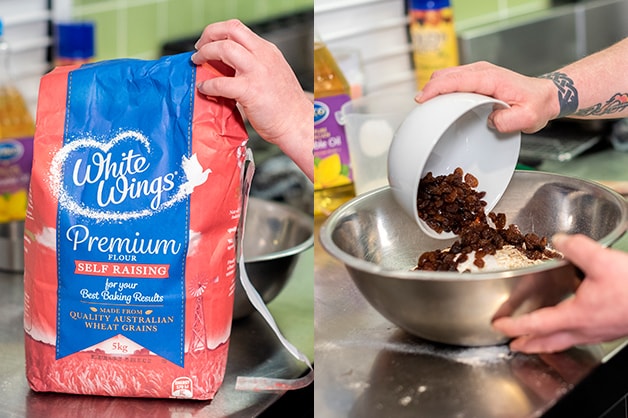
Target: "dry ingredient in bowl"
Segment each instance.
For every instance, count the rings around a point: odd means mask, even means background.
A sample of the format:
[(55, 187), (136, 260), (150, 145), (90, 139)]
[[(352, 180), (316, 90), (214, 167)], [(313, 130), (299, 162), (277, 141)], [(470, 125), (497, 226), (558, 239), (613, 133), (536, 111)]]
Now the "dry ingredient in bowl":
[(418, 216), (438, 233), (447, 232), (460, 233), (462, 227), (473, 222), (483, 215), (486, 202), (482, 200), (486, 193), (474, 190), (479, 184), (478, 179), (469, 173), (465, 174), (459, 166), (451, 174), (434, 177), (430, 171), (420, 180), (417, 201)]
[(554, 258), (560, 258), (561, 254), (549, 248), (547, 238), (533, 233), (523, 234), (515, 224), (507, 225), (506, 214), (490, 212), (487, 217), (484, 211), (486, 203), (483, 199), (485, 192), (479, 192), (474, 189), (479, 185), (478, 179), (469, 173), (465, 174), (459, 166), (451, 174), (434, 177), (430, 171), (420, 181), (417, 203), (419, 217), (437, 232), (452, 232), (458, 235), (458, 239), (447, 249), (424, 252), (419, 257), (416, 270), (470, 272), (488, 267), (486, 261), (490, 260), (493, 268), (517, 268)]

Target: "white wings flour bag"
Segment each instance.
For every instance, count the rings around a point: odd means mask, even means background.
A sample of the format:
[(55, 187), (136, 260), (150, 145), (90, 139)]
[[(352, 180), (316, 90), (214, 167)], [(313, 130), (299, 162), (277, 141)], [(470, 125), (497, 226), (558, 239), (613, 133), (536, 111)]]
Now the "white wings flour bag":
[(236, 238), (242, 203), (242, 174), (247, 134), (233, 100), (205, 97), (197, 93), (196, 82), (222, 74), (218, 66), (195, 66), (187, 53), (151, 61), (124, 59), (56, 69), (41, 78), (33, 166), (25, 238), (25, 308), (24, 317), (27, 379), (33, 390), (113, 396), (212, 399), (223, 381), (230, 333), (236, 271)]

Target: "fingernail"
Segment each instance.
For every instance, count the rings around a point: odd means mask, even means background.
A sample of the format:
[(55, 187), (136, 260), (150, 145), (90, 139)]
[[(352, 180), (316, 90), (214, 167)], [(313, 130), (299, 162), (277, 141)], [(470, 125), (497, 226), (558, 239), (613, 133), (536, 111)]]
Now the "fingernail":
[(487, 120), (487, 125), (489, 129), (496, 130), (496, 127), (494, 123), (493, 118), (489, 116)]
[(520, 343), (518, 343), (518, 340), (514, 340), (509, 344), (509, 348), (511, 352), (517, 352), (521, 351), (522, 347)]
[(194, 45), (194, 49), (198, 50), (200, 41), (200, 38), (199, 41), (198, 39)]
[(561, 246), (565, 241), (568, 237), (568, 235), (562, 232), (561, 232), (554, 234), (552, 237), (552, 242), (554, 245), (555, 246)]
[(504, 318), (498, 318), (494, 320), (493, 320), (491, 324), (492, 328), (497, 331), (501, 333), (503, 333), (502, 331), (502, 327), (504, 320)]
[(416, 95), (415, 96), (414, 100), (417, 102), (419, 102), (420, 98), (423, 96), (423, 92), (422, 91), (418, 91)]

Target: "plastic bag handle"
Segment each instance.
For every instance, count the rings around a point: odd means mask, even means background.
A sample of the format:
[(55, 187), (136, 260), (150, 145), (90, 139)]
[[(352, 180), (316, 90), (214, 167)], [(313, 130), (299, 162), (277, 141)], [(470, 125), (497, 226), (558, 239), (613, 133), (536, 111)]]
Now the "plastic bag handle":
[(309, 370), (307, 374), (301, 377), (293, 379), (286, 379), (262, 377), (237, 376), (235, 390), (260, 391), (285, 391), (303, 388), (311, 384), (314, 378), (313, 368), (307, 356), (302, 353), (284, 337), (263, 300), (250, 281), (246, 272), (243, 253), (243, 243), (246, 220), (246, 211), (248, 206), (249, 194), (255, 167), (251, 150), (247, 147), (246, 154), (246, 163), (243, 175), (243, 200), (241, 217), (242, 221), (238, 239), (237, 254), (239, 266), (239, 274), (241, 283), (250, 302), (261, 315), (273, 331), (286, 350), (295, 358), (308, 366)]

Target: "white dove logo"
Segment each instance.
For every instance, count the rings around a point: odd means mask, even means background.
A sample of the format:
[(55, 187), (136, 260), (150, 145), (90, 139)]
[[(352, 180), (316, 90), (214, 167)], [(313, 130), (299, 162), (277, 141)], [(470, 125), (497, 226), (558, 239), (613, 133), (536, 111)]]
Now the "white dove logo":
[[(162, 192), (172, 190), (175, 186), (174, 182), (176, 171), (154, 179), (146, 188), (140, 188), (127, 178), (131, 175), (140, 174), (148, 170), (150, 163), (147, 158), (151, 153), (151, 142), (141, 133), (134, 131), (123, 131), (107, 142), (101, 142), (91, 138), (83, 138), (75, 140), (64, 146), (55, 154), (50, 167), (50, 179), (49, 186), (52, 192), (59, 197), (59, 204), (71, 213), (99, 221), (121, 221), (146, 217), (171, 207), (186, 198), (194, 189), (207, 181), (211, 168), (204, 169), (199, 162), (196, 154), (182, 157), (181, 166), (186, 178), (185, 182), (179, 185), (178, 189), (164, 202), (160, 201)], [(68, 187), (81, 186), (87, 183), (99, 184), (98, 191), (103, 196), (98, 196), (99, 208), (88, 206), (83, 202), (78, 200), (69, 192)], [(145, 193), (146, 189), (154, 193), (150, 206), (131, 211), (107, 210), (111, 203), (119, 203), (125, 199), (137, 198), (140, 191)], [(136, 141), (147, 151), (138, 155), (131, 150), (121, 154), (123, 158), (119, 161), (114, 161), (110, 150), (123, 141)], [(95, 151), (90, 161), (77, 160), (74, 167), (68, 167), (67, 162), (74, 151), (93, 147)], [(115, 183), (116, 200), (107, 195), (100, 187), (105, 179)], [(66, 185), (63, 181), (63, 174), (65, 169), (72, 169), (73, 184)]]
[(193, 154), (189, 159), (184, 155), (182, 159), (182, 167), (188, 181), (180, 186), (179, 193), (183, 193), (185, 195), (191, 194), (195, 187), (199, 186), (206, 182), (211, 171), (211, 169), (204, 169), (199, 162), (197, 154)]

